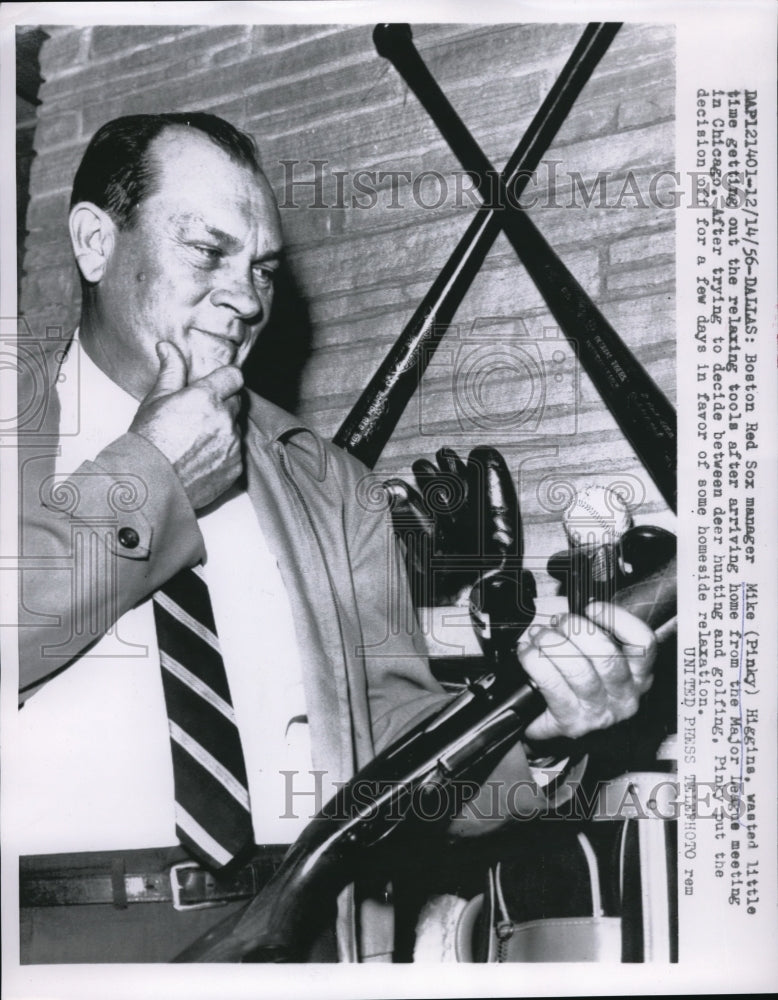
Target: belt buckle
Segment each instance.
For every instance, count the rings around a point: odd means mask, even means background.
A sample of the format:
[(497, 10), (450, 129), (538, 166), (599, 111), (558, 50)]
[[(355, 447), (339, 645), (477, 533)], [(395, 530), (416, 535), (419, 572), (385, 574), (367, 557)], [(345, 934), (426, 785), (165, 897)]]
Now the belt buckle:
[(183, 861), (172, 865), (169, 874), (173, 908), (178, 911), (198, 910), (223, 906), (229, 901), (225, 899), (205, 900), (198, 902), (188, 902), (181, 899), (182, 887), (178, 877), (180, 872), (191, 870), (203, 871), (207, 875), (204, 869), (195, 861)]

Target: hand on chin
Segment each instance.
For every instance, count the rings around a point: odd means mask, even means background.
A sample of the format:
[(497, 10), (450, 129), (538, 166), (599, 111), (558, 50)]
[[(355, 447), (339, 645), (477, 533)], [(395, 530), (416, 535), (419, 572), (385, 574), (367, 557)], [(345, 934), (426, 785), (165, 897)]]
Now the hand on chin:
[(230, 342), (206, 335), (195, 335), (190, 338), (189, 346), (190, 348), (188, 360), (189, 375), (188, 382), (191, 384), (218, 369), (235, 363), (237, 352), (236, 346)]

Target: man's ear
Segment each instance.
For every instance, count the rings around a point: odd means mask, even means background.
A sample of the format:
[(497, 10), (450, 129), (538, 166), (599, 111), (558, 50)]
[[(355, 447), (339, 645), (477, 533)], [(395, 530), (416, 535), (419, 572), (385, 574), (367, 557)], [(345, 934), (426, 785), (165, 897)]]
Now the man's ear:
[(70, 235), (74, 253), (80, 271), (87, 282), (96, 283), (102, 279), (109, 259), (114, 247), (116, 227), (113, 221), (107, 213), (91, 202), (79, 202), (72, 208), (69, 218)]

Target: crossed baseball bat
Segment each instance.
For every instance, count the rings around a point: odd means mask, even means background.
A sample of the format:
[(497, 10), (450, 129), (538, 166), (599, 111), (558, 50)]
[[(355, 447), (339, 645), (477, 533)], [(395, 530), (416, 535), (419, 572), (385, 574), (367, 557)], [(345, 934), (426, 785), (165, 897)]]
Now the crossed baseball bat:
[(421, 102), (480, 191), (497, 182), (497, 206), (482, 205), (441, 272), (334, 437), (334, 442), (350, 451), (370, 467), (374, 466), (461, 302), (500, 230), (504, 231), (601, 396), (671, 510), (676, 510), (676, 413), (671, 404), (519, 205), (518, 199), (582, 89), (620, 28), (620, 23), (590, 23), (500, 176), (494, 169), (430, 73), (414, 45), (410, 25), (377, 25), (373, 36), (379, 54), (389, 59)]

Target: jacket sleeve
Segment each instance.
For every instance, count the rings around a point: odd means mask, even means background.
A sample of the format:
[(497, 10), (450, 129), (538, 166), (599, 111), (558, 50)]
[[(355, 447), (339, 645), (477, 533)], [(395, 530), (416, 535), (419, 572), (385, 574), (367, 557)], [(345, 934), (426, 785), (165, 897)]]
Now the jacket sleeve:
[(21, 524), (20, 528), (19, 615), (20, 694), (25, 698), (102, 635), (126, 612), (186, 565), (193, 565), (205, 555), (202, 537), (186, 494), (168, 459), (144, 437), (127, 432), (65, 479), (53, 478), (53, 463), (41, 452), (23, 451), (20, 467)]

